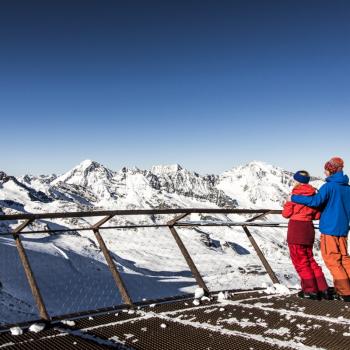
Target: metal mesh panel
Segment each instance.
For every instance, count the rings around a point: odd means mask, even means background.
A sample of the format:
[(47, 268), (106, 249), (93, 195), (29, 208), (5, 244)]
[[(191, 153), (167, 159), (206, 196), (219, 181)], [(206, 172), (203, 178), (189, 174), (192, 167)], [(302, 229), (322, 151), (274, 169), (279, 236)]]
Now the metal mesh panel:
[(238, 286), (243, 289), (261, 287), (262, 283), (271, 282), (266, 272), (257, 255), (241, 227), (230, 228), (222, 227), (202, 227), (190, 229), (177, 228), (177, 231), (180, 236), (208, 287), (210, 291), (227, 290), (234, 289)]
[(112, 256), (117, 265), (128, 290), (133, 301), (143, 301), (151, 299), (173, 296), (189, 293), (193, 293), (196, 287), (196, 283), (190, 272), (188, 267), (168, 228), (145, 228), (122, 230), (101, 230), (101, 233)]
[(122, 303), (118, 290), (114, 282), (110, 271), (98, 246), (94, 243), (93, 234), (85, 231), (83, 236), (67, 234), (55, 235), (27, 235), (22, 237), (22, 241), (28, 257), (47, 309), (50, 316), (60, 315), (101, 308), (117, 305)]
[(23, 322), (39, 318), (38, 317), (37, 310), (22, 266), (16, 248), (14, 239), (10, 236), (2, 236), (0, 239), (0, 264), (2, 267), (0, 271), (0, 325), (10, 323)]
[[(166, 216), (155, 214), (159, 211), (128, 211), (128, 213), (139, 217), (122, 216), (124, 212), (106, 211), (95, 213), (70, 213), (30, 214), (20, 216), (27, 219), (18, 228), (18, 232), (24, 230), (28, 234), (20, 234), (22, 241), (40, 291), (50, 316), (75, 313), (88, 310), (99, 309), (130, 302), (127, 292), (122, 290), (124, 283), (134, 302), (192, 293), (200, 285), (206, 287), (202, 280), (202, 276), (210, 290), (236, 289), (238, 285), (242, 288), (260, 287), (262, 282), (270, 280), (250, 243), (258, 250), (254, 241), (247, 239), (247, 232), (243, 232), (242, 227), (225, 227), (225, 223), (237, 218), (229, 218), (223, 214), (226, 210), (213, 210), (183, 209), (188, 215), (185, 221), (179, 210), (164, 211)], [(17, 276), (25, 285), (17, 287), (17, 294), (23, 294), (29, 301), (27, 308), (34, 311), (33, 302), (22, 270)], [(204, 219), (224, 226), (219, 227), (199, 226)], [(262, 211), (242, 210), (246, 214), (256, 214)], [(182, 221), (183, 227), (173, 226), (177, 219)], [(36, 312), (26, 311), (32, 318), (38, 318)], [(42, 305), (40, 315), (47, 319)], [(107, 229), (103, 226), (116, 226), (120, 228)], [(165, 223), (173, 219), (177, 215), (176, 219), (164, 227)], [(14, 253), (13, 238), (9, 238)], [(258, 235), (257, 228), (253, 228), (254, 235)], [(249, 217), (240, 217), (241, 223)], [(41, 233), (28, 233), (38, 229)], [(56, 218), (47, 222), (45, 218)], [(99, 220), (91, 216), (100, 216)], [(76, 227), (71, 231), (67, 227)], [(25, 259), (23, 250), (21, 258)], [(124, 228), (131, 225), (135, 228)], [(161, 223), (162, 227), (154, 227)], [(17, 295), (11, 292), (12, 297)]]
[[(288, 245), (286, 241), (287, 235), (287, 228), (275, 228), (251, 227), (250, 231), (254, 237), (257, 243), (281, 282), (285, 285), (291, 288), (300, 288), (300, 280), (291, 261), (288, 248)], [(332, 276), (326, 267), (322, 258), (319, 246), (319, 235), (317, 231), (313, 250), (316, 261), (322, 268), (329, 285), (333, 284)], [(273, 256), (273, 259), (269, 258)]]

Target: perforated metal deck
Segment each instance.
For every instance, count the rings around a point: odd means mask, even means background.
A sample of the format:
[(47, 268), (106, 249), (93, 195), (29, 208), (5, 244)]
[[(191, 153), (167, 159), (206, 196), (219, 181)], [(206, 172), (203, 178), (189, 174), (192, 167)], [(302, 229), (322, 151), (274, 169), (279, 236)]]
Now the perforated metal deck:
[(310, 349), (315, 347), (323, 349), (346, 350), (350, 349), (350, 304), (339, 301), (315, 301), (298, 299), (295, 295), (281, 296), (264, 294), (260, 292), (234, 293), (228, 300), (219, 303), (216, 299), (202, 302), (199, 306), (194, 305), (192, 299), (156, 305), (151, 305), (132, 310), (109, 311), (102, 314), (76, 319), (71, 326), (60, 322), (54, 322), (45, 330), (36, 334), (26, 331), (22, 336), (12, 336), (8, 331), (0, 334), (0, 349), (16, 349), (110, 349), (177, 350), (181, 349), (196, 350), (221, 349), (239, 350), (246, 349), (252, 350), (285, 349)]

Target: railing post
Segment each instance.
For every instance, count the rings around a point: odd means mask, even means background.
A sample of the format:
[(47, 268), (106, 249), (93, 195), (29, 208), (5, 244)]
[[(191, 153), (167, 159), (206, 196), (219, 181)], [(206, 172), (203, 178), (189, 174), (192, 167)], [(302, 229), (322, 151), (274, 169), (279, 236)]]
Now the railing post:
[(257, 243), (254, 238), (251, 234), (247, 227), (248, 226), (243, 225), (242, 227), (251, 243), (256, 252), (266, 271), (270, 277), (273, 283), (280, 283), (278, 279), (267, 260), (266, 259), (263, 253), (260, 249)]
[(210, 292), (197, 268), (190, 255), (183, 242), (177, 232), (174, 226), (178, 220), (182, 219), (183, 218), (189, 214), (187, 213), (188, 214), (183, 214), (172, 220), (168, 222), (168, 226), (178, 246), (188, 265), (196, 281), (200, 288), (204, 290), (205, 295), (209, 295), (211, 293)]
[(34, 274), (32, 270), (26, 253), (19, 234), (27, 226), (35, 220), (29, 218), (16, 228), (12, 233), (13, 237), (14, 237), (19, 257), (21, 261), (27, 279), (33, 296), (38, 309), (39, 314), (40, 318), (46, 321), (51, 320), (47, 312), (46, 307), (44, 302), (39, 288), (35, 279)]
[(99, 231), (99, 227), (101, 226), (113, 217), (115, 215), (109, 215), (94, 225), (92, 227), (93, 232), (103, 253), (108, 265), (121, 296), (124, 303), (132, 307), (133, 307), (133, 303), (131, 297), (130, 297), (125, 284), (119, 272), (116, 267), (116, 266), (106, 245)]
[(264, 212), (253, 217), (245, 221), (248, 222), (252, 222), (258, 220), (256, 219), (260, 219), (264, 217), (272, 212), (273, 211), (269, 210), (265, 212)]

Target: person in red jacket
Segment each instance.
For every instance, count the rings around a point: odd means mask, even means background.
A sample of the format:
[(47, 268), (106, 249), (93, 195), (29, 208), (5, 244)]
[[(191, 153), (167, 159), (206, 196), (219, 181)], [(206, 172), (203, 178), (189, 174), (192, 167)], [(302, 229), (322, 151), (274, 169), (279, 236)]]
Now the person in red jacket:
[[(313, 224), (313, 220), (318, 220), (320, 217), (320, 210), (289, 201), (285, 203), (282, 213), (283, 217), (290, 219), (288, 225), (287, 241), (292, 262), (301, 280), (301, 286), (302, 290), (298, 293), (298, 297), (313, 299), (317, 299), (321, 298), (330, 299), (328, 286), (322, 270), (315, 260), (313, 254), (313, 247), (315, 236), (315, 232)], [(297, 182), (291, 194), (307, 196), (311, 196), (316, 193), (316, 189), (309, 184), (310, 176), (308, 172), (303, 170), (295, 173), (293, 178)]]

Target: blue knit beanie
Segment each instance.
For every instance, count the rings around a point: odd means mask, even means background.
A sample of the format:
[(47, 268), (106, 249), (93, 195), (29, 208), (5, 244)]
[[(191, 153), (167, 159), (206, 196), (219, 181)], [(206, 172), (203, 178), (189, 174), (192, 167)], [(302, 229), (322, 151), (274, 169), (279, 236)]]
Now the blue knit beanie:
[(300, 183), (308, 184), (310, 180), (310, 177), (307, 171), (301, 170), (296, 172), (293, 177), (294, 179), (295, 180)]

